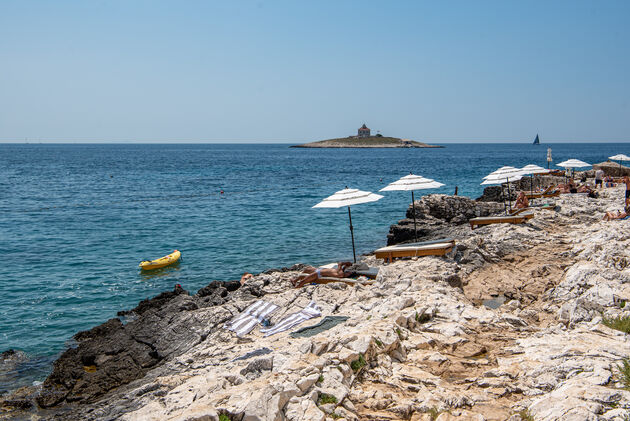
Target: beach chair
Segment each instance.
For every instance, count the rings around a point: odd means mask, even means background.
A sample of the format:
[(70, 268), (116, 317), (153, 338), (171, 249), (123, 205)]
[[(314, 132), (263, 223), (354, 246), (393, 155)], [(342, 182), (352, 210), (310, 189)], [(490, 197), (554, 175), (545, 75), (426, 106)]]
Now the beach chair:
[(533, 208), (529, 207), (525, 208), (517, 209), (513, 209), (509, 216), (522, 216), (527, 220), (528, 220), (534, 217)]
[(549, 185), (544, 191), (540, 192), (532, 193), (524, 192), (526, 197), (529, 199), (532, 199), (546, 197), (554, 197), (559, 195), (560, 193), (559, 191), (555, 191), (555, 185)]
[(518, 215), (524, 212), (531, 211), (531, 208), (529, 207), (525, 207), (527, 208), (522, 208), (516, 209), (516, 208), (511, 210), (510, 215)]
[(559, 190), (555, 190), (548, 193), (543, 193), (542, 196), (544, 198), (558, 197), (560, 195), (560, 191)]
[[(376, 279), (379, 271), (379, 267), (370, 267), (365, 265), (363, 269), (355, 269), (352, 276), (363, 276), (369, 279)], [(325, 268), (332, 269), (336, 269), (338, 265), (334, 263), (323, 265), (318, 267), (321, 269)]]
[(476, 226), (494, 224), (504, 223), (519, 224), (523, 223), (527, 220), (533, 218), (534, 214), (525, 212), (519, 215), (497, 216), (483, 217), (473, 218), (468, 221), (472, 230)]
[(444, 239), (417, 243), (400, 244), (381, 248), (375, 251), (375, 257), (390, 263), (396, 258), (428, 256), (431, 255), (438, 256), (442, 256), (450, 252), (455, 245), (455, 240), (448, 238)]
[(556, 209), (556, 204), (554, 203), (549, 203), (536, 207), (536, 209), (538, 209), (551, 211), (555, 211)]

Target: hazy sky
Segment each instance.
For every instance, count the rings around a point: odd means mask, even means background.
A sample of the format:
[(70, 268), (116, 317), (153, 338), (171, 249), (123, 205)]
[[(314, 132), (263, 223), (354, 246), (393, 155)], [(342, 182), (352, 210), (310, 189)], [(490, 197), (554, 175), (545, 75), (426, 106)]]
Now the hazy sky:
[(354, 134), (362, 122), (384, 134), (430, 142), (531, 141), (538, 132), (545, 143), (557, 141), (630, 141), (630, 1), (342, 1), (85, 1), (0, 0), (0, 141), (213, 142), (301, 142)]

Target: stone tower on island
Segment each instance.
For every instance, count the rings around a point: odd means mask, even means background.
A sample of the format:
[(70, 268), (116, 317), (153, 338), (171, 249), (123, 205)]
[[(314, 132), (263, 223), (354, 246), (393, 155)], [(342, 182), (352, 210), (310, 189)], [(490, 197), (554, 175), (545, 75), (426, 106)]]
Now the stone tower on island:
[(371, 133), (369, 128), (364, 124), (358, 129), (358, 136), (359, 138), (370, 137)]

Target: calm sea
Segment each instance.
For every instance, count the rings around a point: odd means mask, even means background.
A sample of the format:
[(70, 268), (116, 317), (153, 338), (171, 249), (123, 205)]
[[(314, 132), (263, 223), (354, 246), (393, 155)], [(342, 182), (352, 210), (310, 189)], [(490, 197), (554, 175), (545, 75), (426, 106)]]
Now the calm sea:
[[(475, 197), (481, 194), (481, 177), (503, 165), (522, 166), (533, 163), (546, 167), (546, 147), (552, 147), (554, 163), (574, 157), (595, 164), (616, 153), (630, 153), (630, 144), (597, 144), (448, 144), (444, 149), (293, 149), (287, 145), (165, 144), (0, 144), (0, 249), (3, 261), (0, 267), (0, 351), (11, 348), (26, 351), (33, 360), (14, 376), (0, 375), (0, 391), (24, 382), (44, 378), (52, 360), (76, 331), (87, 329), (178, 283), (193, 292), (213, 280), (238, 279), (244, 271), (257, 272), (300, 262), (318, 264), (351, 257), (347, 209), (310, 209), (322, 199), (347, 186), (373, 192), (411, 172), (443, 182), (447, 186), (432, 192), (452, 194), (457, 185), (460, 195)], [(387, 192), (381, 201), (352, 207), (357, 252), (367, 252), (385, 244), (389, 225), (404, 217), (411, 196), (404, 192)], [(182, 264), (151, 275), (140, 273), (137, 266), (140, 260), (158, 258), (177, 248), (183, 252)]]

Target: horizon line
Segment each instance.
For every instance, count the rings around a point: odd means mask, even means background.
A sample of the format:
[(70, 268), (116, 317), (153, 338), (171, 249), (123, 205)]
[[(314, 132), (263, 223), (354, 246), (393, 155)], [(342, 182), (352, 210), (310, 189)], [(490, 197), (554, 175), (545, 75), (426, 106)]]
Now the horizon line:
[[(253, 141), (245, 140), (197, 141), (192, 140), (180, 141), (173, 140), (155, 141), (108, 140), (78, 141), (50, 140), (29, 141), (21, 140), (0, 140), (0, 144), (30, 144), (34, 145), (39, 144), (172, 144), (220, 144), (224, 145), (231, 144), (287, 145), (301, 145), (305, 143), (280, 141)], [(502, 141), (448, 141), (436, 142), (420, 141), (429, 145), (460, 144), (530, 144), (537, 147), (530, 141), (500, 140)], [(601, 140), (596, 141), (590, 140), (559, 140), (537, 144), (539, 145), (577, 143), (630, 143), (630, 140), (621, 141)]]
[[(181, 144), (185, 145), (202, 144), (208, 144), (227, 145), (231, 144), (252, 145), (300, 145), (307, 144), (312, 142), (262, 141), (244, 140), (232, 140), (228, 139), (222, 140), (160, 140), (156, 141), (146, 140), (73, 140), (36, 140), (30, 141), (27, 139), (24, 140), (0, 139), (0, 144), (26, 144), (30, 145), (47, 144), (139, 144), (152, 145), (167, 144), (172, 145)], [(427, 140), (417, 141), (429, 145), (454, 144), (475, 144), (508, 143), (537, 146), (542, 145), (564, 143), (630, 143), (630, 140), (565, 140), (547, 141), (544, 143), (534, 144), (530, 141), (500, 140), (478, 140), (470, 141), (452, 140), (432, 142)]]

